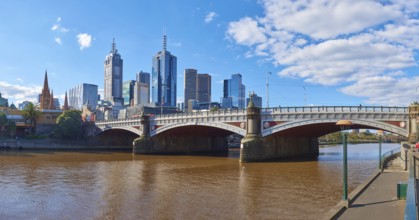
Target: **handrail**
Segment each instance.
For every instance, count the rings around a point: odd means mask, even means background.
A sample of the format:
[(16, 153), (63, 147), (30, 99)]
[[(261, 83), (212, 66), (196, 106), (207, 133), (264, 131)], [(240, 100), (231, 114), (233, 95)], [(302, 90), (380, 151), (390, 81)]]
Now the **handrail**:
[(410, 151), (411, 155), (410, 157), (409, 176), (407, 186), (406, 199), (406, 203), (404, 216), (404, 220), (417, 219), (418, 215), (417, 198), (417, 187), (416, 183), (417, 181), (416, 166), (419, 165), (419, 158), (413, 153), (414, 151), (412, 148)]
[[(262, 114), (279, 114), (300, 113), (304, 114), (313, 113), (354, 113), (385, 113), (400, 114), (404, 114), (408, 113), (408, 107), (404, 107), (376, 106), (291, 106), (289, 107), (280, 107), (262, 108), (261, 111)], [(168, 118), (180, 118), (199, 117), (203, 116), (236, 115), (241, 115), (246, 114), (246, 109), (220, 109), (216, 111), (211, 111), (187, 113), (188, 112), (166, 114), (160, 115), (154, 115), (155, 120), (162, 120)], [(101, 120), (96, 121), (96, 123), (114, 121), (126, 121), (131, 119), (129, 118), (125, 119), (119, 119)], [(133, 118), (134, 120), (139, 118)]]

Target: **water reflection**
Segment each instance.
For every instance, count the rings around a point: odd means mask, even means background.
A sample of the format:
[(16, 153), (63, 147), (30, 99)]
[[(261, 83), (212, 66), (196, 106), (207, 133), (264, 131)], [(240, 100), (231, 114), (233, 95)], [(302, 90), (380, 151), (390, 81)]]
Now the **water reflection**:
[[(240, 164), (238, 161), (239, 149), (232, 150), (229, 157), (191, 156), (157, 156), (133, 155), (128, 153), (26, 152), (9, 151), (0, 153), (0, 196), (0, 219), (55, 219), (59, 218), (68, 219), (276, 219), (317, 219), (340, 200), (342, 187), (341, 176), (342, 157), (341, 146), (330, 146), (320, 148), (320, 155), (317, 161), (287, 161), (271, 163), (250, 163)], [(377, 168), (378, 158), (378, 144), (363, 144), (361, 145), (349, 145), (348, 151), (349, 161), (349, 191), (363, 182)], [(396, 148), (396, 144), (383, 144), (383, 152)]]

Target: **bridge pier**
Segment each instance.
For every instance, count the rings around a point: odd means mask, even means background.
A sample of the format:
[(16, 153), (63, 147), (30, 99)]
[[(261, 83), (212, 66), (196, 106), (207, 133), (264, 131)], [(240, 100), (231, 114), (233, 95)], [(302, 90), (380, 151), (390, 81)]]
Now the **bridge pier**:
[(261, 109), (254, 106), (252, 102), (250, 102), (247, 108), (246, 135), (241, 141), (240, 156), (240, 162), (254, 162), (276, 160), (294, 158), (308, 158), (317, 157), (319, 154), (318, 137), (297, 137), (277, 136), (273, 135), (262, 138), (261, 131)]
[(141, 115), (140, 122), (143, 133), (142, 134), (139, 138), (136, 138), (133, 142), (133, 152), (134, 154), (141, 153), (146, 153), (152, 151), (152, 142), (150, 136), (150, 120), (148, 115), (143, 115), (145, 114)]
[(418, 126), (419, 120), (418, 122), (419, 116), (419, 105), (410, 105), (408, 111), (409, 109), (409, 121), (410, 119), (409, 128), (409, 135), (408, 139), (410, 143), (411, 142), (414, 143), (419, 141), (419, 131)]

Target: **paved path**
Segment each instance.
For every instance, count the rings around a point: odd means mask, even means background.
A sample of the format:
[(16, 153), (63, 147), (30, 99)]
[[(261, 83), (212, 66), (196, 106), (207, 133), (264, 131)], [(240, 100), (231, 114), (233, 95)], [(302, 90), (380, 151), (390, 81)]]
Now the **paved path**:
[(385, 220), (387, 219), (392, 220), (404, 219), (404, 214), (405, 200), (397, 200), (397, 184), (401, 181), (407, 181), (408, 173), (404, 171), (386, 170), (378, 176), (365, 190), (360, 196), (353, 201), (349, 209), (345, 210), (343, 214), (337, 219), (363, 219), (372, 220), (376, 219)]

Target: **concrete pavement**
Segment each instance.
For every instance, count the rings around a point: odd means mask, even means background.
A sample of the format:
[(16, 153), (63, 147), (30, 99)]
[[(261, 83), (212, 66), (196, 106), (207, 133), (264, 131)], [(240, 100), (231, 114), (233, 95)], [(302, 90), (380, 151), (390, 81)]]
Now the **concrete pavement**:
[(404, 219), (404, 214), (405, 200), (398, 200), (397, 195), (397, 184), (401, 181), (407, 181), (408, 173), (404, 171), (384, 170), (384, 172), (379, 175), (351, 204), (349, 208), (344, 211), (342, 215), (337, 218), (342, 220), (349, 219), (366, 219), (370, 220), (377, 219), (383, 220), (387, 219), (391, 220)]

